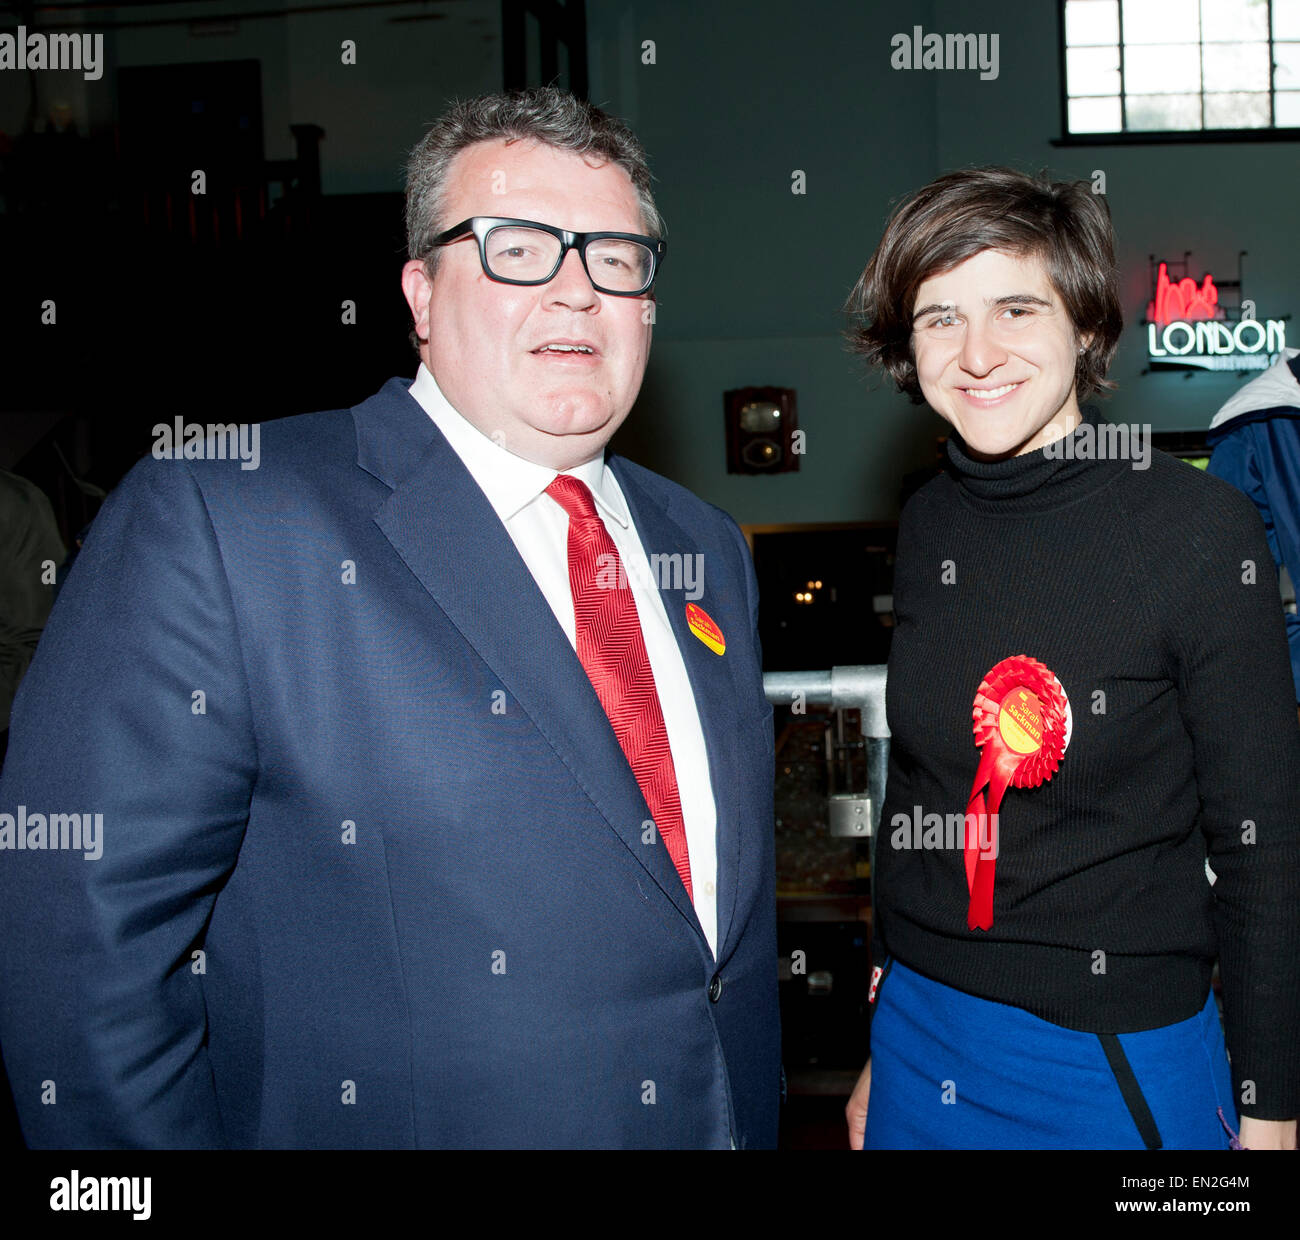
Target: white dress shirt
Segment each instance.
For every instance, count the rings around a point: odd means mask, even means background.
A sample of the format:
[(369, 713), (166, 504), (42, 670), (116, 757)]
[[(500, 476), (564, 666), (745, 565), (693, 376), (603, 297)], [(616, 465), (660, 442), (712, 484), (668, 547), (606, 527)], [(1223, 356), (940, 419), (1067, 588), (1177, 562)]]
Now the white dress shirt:
[[(703, 733), (683, 657), (651, 574), (649, 560), (615, 476), (604, 462), (603, 455), (565, 471), (586, 484), (623, 564), (633, 596), (664, 719), (677, 780), (687, 841), (695, 910), (712, 952), (717, 953), (716, 875), (716, 812)], [(546, 491), (558, 471), (514, 455), (478, 430), (450, 405), (423, 362), (409, 391), (447, 439), (493, 507), (576, 653), (576, 627), (568, 567), (568, 514)]]

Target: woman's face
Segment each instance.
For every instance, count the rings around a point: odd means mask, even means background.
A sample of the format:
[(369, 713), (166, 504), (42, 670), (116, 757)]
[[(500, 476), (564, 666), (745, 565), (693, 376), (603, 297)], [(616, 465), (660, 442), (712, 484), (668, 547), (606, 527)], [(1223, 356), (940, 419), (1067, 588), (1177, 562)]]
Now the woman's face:
[(971, 452), (979, 458), (996, 459), (1033, 451), (1071, 431), (1080, 419), (1075, 390), (1075, 373), (1081, 341), (1040, 259), (987, 250), (920, 284), (913, 308), (913, 350), (920, 388), (930, 406), (953, 425)]

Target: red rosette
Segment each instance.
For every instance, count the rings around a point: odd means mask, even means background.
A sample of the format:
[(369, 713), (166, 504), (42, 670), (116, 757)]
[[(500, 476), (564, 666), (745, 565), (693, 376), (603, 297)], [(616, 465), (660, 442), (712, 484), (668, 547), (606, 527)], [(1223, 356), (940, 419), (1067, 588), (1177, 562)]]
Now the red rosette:
[(968, 928), (988, 930), (992, 924), (992, 903), (997, 853), (997, 815), (1006, 787), (1033, 788), (1052, 778), (1064, 755), (1070, 732), (1069, 702), (1059, 681), (1045, 665), (1027, 656), (1019, 655), (1002, 660), (984, 677), (976, 693), (973, 710), (975, 744), (982, 754), (967, 805), (964, 856), (969, 891)]

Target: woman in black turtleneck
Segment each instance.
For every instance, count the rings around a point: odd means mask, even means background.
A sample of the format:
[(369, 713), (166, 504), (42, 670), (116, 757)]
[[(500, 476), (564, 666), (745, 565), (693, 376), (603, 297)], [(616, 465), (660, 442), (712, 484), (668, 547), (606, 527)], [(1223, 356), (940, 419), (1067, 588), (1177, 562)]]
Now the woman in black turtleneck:
[[(892, 757), (876, 855), (872, 1054), (846, 1111), (853, 1145), (882, 1148), (1227, 1148), (1237, 1129), (1246, 1148), (1294, 1147), (1300, 1100), (1300, 745), (1275, 578), (1262, 524), (1244, 495), (1149, 447), (1149, 427), (1107, 427), (1077, 402), (1102, 387), (1122, 327), (1108, 213), (1086, 183), (1045, 183), (1002, 168), (943, 176), (899, 206), (853, 295), (861, 352), (950, 422), (949, 469), (911, 498), (900, 521), (888, 697)], [(1218, 960), (1231, 1069), (1210, 984)]]

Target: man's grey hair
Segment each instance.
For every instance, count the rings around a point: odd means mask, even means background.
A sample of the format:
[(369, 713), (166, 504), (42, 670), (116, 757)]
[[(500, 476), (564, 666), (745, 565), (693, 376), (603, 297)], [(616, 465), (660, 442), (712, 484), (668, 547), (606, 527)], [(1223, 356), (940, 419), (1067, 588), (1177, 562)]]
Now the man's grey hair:
[(663, 236), (663, 223), (652, 197), (650, 172), (642, 146), (626, 124), (589, 103), (553, 86), (519, 92), (492, 94), (457, 102), (438, 120), (411, 153), (407, 164), (406, 227), (409, 259), (423, 261), (432, 275), (438, 255), (431, 238), (459, 221), (445, 220), (443, 212), (450, 166), (457, 155), (471, 145), (488, 140), (534, 141), (604, 163), (613, 163), (627, 171), (636, 192), (645, 232), (656, 237)]

